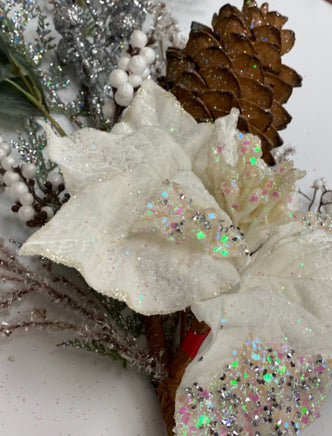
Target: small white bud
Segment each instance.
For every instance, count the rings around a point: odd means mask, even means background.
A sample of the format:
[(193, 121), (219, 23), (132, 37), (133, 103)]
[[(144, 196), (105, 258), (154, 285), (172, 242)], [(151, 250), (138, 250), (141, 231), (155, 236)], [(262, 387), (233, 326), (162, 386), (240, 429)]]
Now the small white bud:
[(47, 181), (51, 183), (54, 190), (58, 188), (61, 184), (64, 184), (64, 180), (62, 174), (58, 173), (60, 172), (55, 172), (50, 174), (49, 174), (47, 178)]
[(14, 183), (9, 187), (8, 193), (11, 199), (16, 202), (17, 201), (19, 201), (20, 196), (26, 193), (28, 193), (28, 188), (25, 183), (19, 181)]
[(134, 74), (130, 74), (129, 77), (128, 82), (134, 87), (132, 88), (136, 88), (142, 85), (142, 79), (141, 75)]
[(33, 196), (30, 192), (22, 194), (19, 198), (19, 202), (23, 205), (32, 205), (32, 204), (34, 200)]
[(147, 44), (148, 40), (147, 36), (143, 31), (139, 30), (134, 30), (130, 37), (130, 43), (133, 48), (142, 48)]
[(116, 92), (114, 97), (116, 102), (119, 106), (126, 107), (130, 104), (133, 99), (133, 96), (129, 97), (124, 97), (120, 95), (119, 97), (118, 92)]
[(150, 65), (154, 62), (156, 58), (156, 54), (154, 50), (150, 47), (145, 47), (140, 50), (139, 55), (146, 59), (147, 64)]
[(1, 160), (1, 165), (3, 169), (7, 170), (11, 170), (13, 166), (14, 166), (16, 162), (14, 158), (11, 156), (7, 156), (2, 159)]
[(25, 178), (30, 179), (34, 178), (36, 176), (37, 172), (37, 168), (34, 164), (30, 163), (23, 165), (22, 170), (22, 174)]
[(146, 69), (147, 65), (146, 59), (142, 56), (138, 55), (134, 55), (129, 61), (128, 68), (128, 70), (135, 74), (142, 74), (145, 69)]
[(110, 100), (106, 102), (102, 109), (104, 114), (105, 118), (112, 119), (114, 115), (115, 111), (115, 105), (113, 100)]
[(130, 57), (126, 56), (123, 56), (119, 59), (118, 64), (118, 68), (124, 70), (125, 72), (128, 68), (128, 64), (129, 64)]
[(18, 215), (20, 220), (24, 222), (25, 222), (29, 221), (34, 218), (35, 214), (35, 211), (31, 205), (25, 205), (21, 207), (20, 208), (18, 211)]
[(147, 67), (142, 74), (142, 79), (144, 80), (148, 78), (151, 73), (150, 69)]
[(118, 97), (128, 98), (132, 98), (133, 96), (134, 90), (132, 85), (128, 82), (119, 87), (116, 94), (118, 95)]
[(21, 180), (21, 178), (18, 173), (15, 172), (11, 170), (8, 171), (7, 170), (3, 176), (3, 180), (4, 182), (7, 186), (13, 185), (12, 184)]
[(4, 152), (5, 150), (6, 155), (10, 154), (11, 150), (11, 147), (5, 142), (1, 142), (0, 145), (0, 150), (1, 148)]
[(115, 88), (119, 88), (121, 85), (125, 84), (128, 80), (128, 75), (124, 70), (120, 69), (116, 69), (111, 72), (109, 78), (110, 85)]
[(325, 179), (321, 178), (319, 179), (314, 180), (314, 181), (311, 187), (315, 189), (319, 190), (323, 189), (326, 182)]
[(41, 210), (45, 212), (47, 215), (47, 220), (49, 220), (54, 216), (54, 212), (52, 208), (48, 206), (46, 206), (41, 209)]
[(0, 149), (0, 161), (6, 157), (7, 155), (7, 154), (1, 147)]

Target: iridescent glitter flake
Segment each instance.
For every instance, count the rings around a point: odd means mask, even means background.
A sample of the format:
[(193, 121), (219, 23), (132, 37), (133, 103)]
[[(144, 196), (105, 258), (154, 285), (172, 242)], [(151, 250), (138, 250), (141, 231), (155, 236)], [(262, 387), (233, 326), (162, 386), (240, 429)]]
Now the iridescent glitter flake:
[(258, 340), (249, 340), (242, 348), (233, 350), (234, 360), (227, 365), (221, 373), (217, 375), (205, 386), (200, 386), (196, 383), (184, 389), (178, 393), (178, 412), (176, 417), (178, 434), (189, 436), (205, 435), (222, 436), (244, 435), (248, 436), (271, 435), (280, 436), (284, 435), (297, 434), (308, 424), (319, 416), (319, 408), (322, 402), (326, 398), (331, 379), (331, 372), (325, 360), (320, 356), (302, 356), (285, 346), (271, 347), (264, 345)]
[(239, 225), (246, 233), (249, 227), (270, 223), (281, 222), (287, 214), (287, 208), (294, 202), (295, 182), (303, 176), (303, 172), (294, 168), (292, 161), (285, 161), (274, 167), (268, 167), (262, 159), (262, 151), (259, 139), (254, 135), (239, 133), (234, 133), (230, 146), (221, 142), (219, 146), (213, 145), (209, 150), (210, 168), (209, 177), (211, 181), (214, 196), (222, 209), (226, 211), (232, 219), (234, 225)]
[(188, 241), (197, 241), (202, 245), (208, 254), (220, 257), (232, 257), (248, 253), (245, 243), (244, 236), (239, 227), (232, 225), (227, 225), (223, 219), (218, 215), (218, 209), (200, 207), (188, 197), (179, 184), (172, 182), (165, 182), (162, 186), (160, 194), (146, 201), (146, 208), (141, 217), (141, 231), (152, 231), (157, 232), (164, 238), (172, 242), (181, 243)]

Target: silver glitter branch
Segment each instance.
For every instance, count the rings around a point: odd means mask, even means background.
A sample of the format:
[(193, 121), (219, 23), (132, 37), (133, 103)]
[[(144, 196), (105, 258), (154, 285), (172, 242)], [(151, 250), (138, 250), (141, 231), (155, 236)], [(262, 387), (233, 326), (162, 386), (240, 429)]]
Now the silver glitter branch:
[(115, 68), (124, 44), (126, 44), (132, 31), (137, 28), (141, 28), (144, 21), (151, 8), (151, 3), (145, 0), (98, 1), (94, 0), (83, 0), (77, 3), (68, 1), (56, 5), (54, 13), (54, 24), (56, 29), (62, 36), (56, 51), (59, 60), (62, 66), (74, 68), (76, 75), (76, 80), (83, 92), (84, 98), (83, 108), (92, 118), (94, 127), (108, 131), (112, 127), (112, 123), (104, 117), (102, 107), (106, 98), (113, 98), (112, 89), (107, 83), (110, 72)]

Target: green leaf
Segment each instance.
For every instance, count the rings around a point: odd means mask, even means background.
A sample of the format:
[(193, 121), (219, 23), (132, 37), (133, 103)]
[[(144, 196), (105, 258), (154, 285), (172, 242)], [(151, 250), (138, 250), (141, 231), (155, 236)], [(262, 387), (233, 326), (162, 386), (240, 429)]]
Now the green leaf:
[[(34, 90), (35, 94), (39, 101), (41, 101), (47, 109), (47, 104), (44, 92), (42, 83), (30, 58), (25, 58), (25, 57), (7, 44), (5, 38), (0, 34), (0, 68), (2, 64), (1, 60), (2, 58), (5, 65), (9, 63), (23, 74), (27, 79)], [(7, 69), (3, 72), (0, 70), (0, 81), (5, 79), (4, 78), (12, 78), (13, 74), (7, 76), (3, 78), (1, 77), (5, 74), (11, 70)], [(18, 71), (14, 73), (17, 78), (18, 75)]]
[[(16, 88), (7, 82), (3, 81), (0, 84), (0, 114), (6, 115), (11, 117), (22, 118), (28, 117), (39, 116), (44, 114), (33, 104), (29, 101), (25, 95)], [(21, 79), (15, 79), (12, 81), (24, 88), (23, 80), (22, 82)]]
[(1, 48), (1, 43), (0, 45), (0, 65), (3, 66), (5, 64), (9, 64), (9, 62), (8, 58), (5, 53)]

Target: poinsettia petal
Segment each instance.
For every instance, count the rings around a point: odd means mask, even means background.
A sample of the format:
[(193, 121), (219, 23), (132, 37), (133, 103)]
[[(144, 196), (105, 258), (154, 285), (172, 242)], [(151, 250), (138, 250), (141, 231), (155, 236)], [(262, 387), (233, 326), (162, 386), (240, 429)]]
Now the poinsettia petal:
[(146, 199), (152, 196), (157, 186), (161, 184), (160, 174), (148, 164), (142, 164), (129, 172), (123, 173), (90, 185), (69, 200), (49, 223), (33, 235), (22, 247), (21, 254), (42, 255), (52, 260), (75, 268), (80, 272), (91, 287), (110, 296), (126, 301), (131, 308), (143, 314), (166, 313), (184, 309), (195, 301), (213, 297), (226, 290), (238, 282), (239, 276), (234, 266), (225, 259), (217, 259), (203, 252), (200, 246), (195, 247), (187, 244), (179, 245), (160, 238), (154, 231), (143, 233), (133, 232), (134, 225), (146, 203)]
[[(218, 389), (222, 392), (224, 379), (219, 379), (226, 370), (238, 365), (242, 353), (247, 356), (248, 344), (259, 343), (261, 348), (275, 350), (282, 354), (284, 349), (295, 350), (300, 359), (294, 365), (299, 371), (290, 385), (294, 391), (299, 388), (293, 382), (300, 383), (302, 379), (314, 389), (313, 381), (306, 370), (310, 364), (322, 373), (318, 376), (325, 379), (315, 392), (308, 391), (318, 398), (324, 398), (323, 391), (328, 385), (328, 381), (323, 374), (325, 370), (317, 356), (321, 355), (327, 359), (332, 359), (332, 232), (305, 228), (300, 223), (291, 223), (276, 228), (270, 234), (269, 238), (255, 253), (250, 264), (242, 269), (241, 286), (239, 292), (222, 295), (213, 300), (196, 303), (191, 307), (198, 318), (205, 321), (212, 327), (212, 331), (193, 363), (187, 369), (178, 392), (177, 415), (179, 429), (191, 431), (199, 420), (196, 415), (191, 413), (189, 405), (184, 403), (188, 397), (184, 392), (195, 388), (195, 382), (202, 390)], [(228, 379), (228, 390), (224, 394), (230, 398), (233, 393), (233, 399), (239, 405), (238, 411), (250, 401), (243, 369), (241, 383), (235, 377)], [(265, 368), (268, 374), (267, 364), (263, 363), (263, 354), (257, 344), (257, 349), (251, 349), (250, 364), (256, 366), (262, 381), (259, 392), (264, 393), (268, 387), (263, 389), (263, 385), (268, 383), (273, 379), (265, 380), (261, 368)], [(200, 414), (206, 413), (207, 418), (202, 428), (220, 416), (219, 431), (223, 428), (222, 420), (225, 416), (225, 404), (222, 400), (218, 408), (200, 409)], [(277, 392), (279, 396), (292, 394), (282, 380), (275, 375), (275, 382), (279, 383)], [(310, 402), (303, 389), (301, 400), (291, 406), (299, 411), (297, 404), (305, 408), (305, 402)], [(237, 422), (227, 427), (237, 430)], [(259, 421), (255, 424), (262, 423), (263, 416), (259, 414)], [(299, 426), (303, 426), (306, 422), (299, 419)], [(247, 357), (241, 360), (242, 364), (249, 361)], [(315, 418), (315, 414), (313, 409), (311, 418)], [(249, 426), (247, 432), (255, 430)]]
[(145, 80), (137, 93), (137, 95), (127, 110), (124, 115), (123, 122), (117, 124), (112, 131), (115, 133), (127, 133), (131, 131), (136, 131), (143, 127), (159, 126), (163, 130), (165, 134), (170, 135), (176, 143), (180, 145), (190, 158), (193, 161), (204, 144), (210, 140), (213, 129), (212, 123), (197, 123), (193, 117), (184, 110), (179, 102), (171, 93), (164, 90), (151, 80)]
[(72, 196), (94, 181), (130, 170), (142, 163), (146, 162), (159, 171), (164, 178), (171, 177), (178, 168), (185, 169), (190, 169), (191, 165), (190, 159), (180, 146), (169, 136), (157, 127), (143, 128), (136, 132), (131, 132), (125, 135), (102, 132), (94, 129), (84, 128), (67, 137), (58, 137), (49, 127), (45, 126), (48, 138), (48, 151), (51, 159), (59, 165), (64, 176), (66, 188)]
[(215, 121), (213, 140), (205, 144), (193, 165), (193, 170), (200, 178), (209, 191), (214, 196), (220, 207), (226, 211), (231, 218), (235, 226), (240, 226), (244, 232), (248, 232), (252, 229), (256, 233), (258, 227), (274, 224), (281, 224), (287, 216), (289, 208), (294, 207), (298, 196), (295, 192), (295, 182), (302, 177), (305, 173), (294, 168), (292, 161), (285, 161), (273, 167), (267, 166), (262, 157), (261, 141), (258, 137), (251, 134), (244, 134), (237, 129), (237, 124), (239, 113), (238, 109), (232, 109), (230, 114)]

